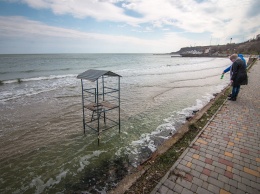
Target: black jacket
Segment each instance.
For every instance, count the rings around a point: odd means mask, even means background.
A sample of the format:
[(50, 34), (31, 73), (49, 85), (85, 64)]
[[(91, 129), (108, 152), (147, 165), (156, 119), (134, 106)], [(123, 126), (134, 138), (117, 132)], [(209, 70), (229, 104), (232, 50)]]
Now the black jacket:
[(231, 80), (233, 80), (233, 86), (246, 85), (248, 84), (248, 79), (246, 69), (244, 65), (242, 60), (239, 58), (238, 57), (234, 63), (233, 63), (231, 68), (232, 74)]

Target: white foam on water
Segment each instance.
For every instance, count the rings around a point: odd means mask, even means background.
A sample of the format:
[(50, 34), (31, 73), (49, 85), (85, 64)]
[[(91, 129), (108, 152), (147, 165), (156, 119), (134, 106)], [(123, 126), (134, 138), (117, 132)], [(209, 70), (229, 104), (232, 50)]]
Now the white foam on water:
[(39, 77), (28, 78), (24, 78), (9, 80), (2, 81), (3, 84), (9, 84), (21, 82), (29, 82), (34, 81), (49, 80), (58, 79), (72, 77), (72, 78), (76, 78), (77, 75), (73, 74), (69, 74), (67, 75), (54, 75)]
[[(149, 152), (152, 153), (156, 151), (157, 147), (155, 140), (156, 138), (163, 139), (163, 141), (164, 141), (170, 137), (177, 131), (172, 123), (164, 123), (156, 128), (156, 130), (151, 132), (152, 133), (145, 133), (140, 136), (140, 139), (131, 142), (129, 146), (125, 149), (125, 154), (130, 155), (131, 158), (133, 158), (135, 159), (132, 159), (131, 164), (132, 166), (137, 167), (140, 163), (140, 158), (141, 160), (143, 159), (141, 155), (143, 154), (142, 151), (142, 149), (146, 147), (147, 148), (151, 151)], [(116, 154), (118, 154), (122, 152), (121, 148), (120, 150), (118, 150)], [(169, 134), (167, 135), (165, 137), (165, 134)]]
[(95, 157), (99, 157), (100, 154), (104, 152), (105, 152), (107, 151), (103, 151), (97, 150), (99, 151), (93, 151), (93, 153), (88, 155), (86, 155), (82, 157), (80, 157), (79, 162), (79, 166), (80, 166), (77, 170), (77, 172), (81, 172), (85, 167), (86, 166), (90, 164), (90, 161), (89, 160)]
[[(163, 119), (164, 123), (160, 125), (153, 131), (149, 133), (147, 133), (141, 134), (140, 139), (136, 140), (137, 141), (132, 141), (126, 150), (126, 154), (136, 154), (135, 161), (132, 162), (132, 165), (136, 167), (137, 166), (139, 165), (138, 159), (139, 157), (138, 156), (142, 147), (146, 147), (150, 149), (152, 153), (153, 152), (159, 147), (155, 143), (155, 139), (158, 138), (166, 140), (167, 139), (171, 137), (176, 131), (176, 123), (185, 123), (186, 121), (186, 117), (194, 115), (194, 111), (197, 111), (201, 109), (213, 99), (214, 97), (213, 93), (217, 93), (222, 91), (226, 86), (226, 83), (223, 84), (217, 85), (217, 86), (213, 88), (211, 93), (207, 93), (199, 99), (196, 99), (196, 101), (195, 105), (182, 109), (181, 111), (173, 112), (172, 116), (167, 118)], [(121, 149), (116, 153), (119, 154), (122, 152), (122, 149)]]
[(35, 193), (38, 194), (43, 193), (43, 191), (47, 188), (52, 186), (53, 185), (58, 184), (61, 180), (61, 179), (66, 177), (66, 175), (69, 171), (70, 170), (66, 170), (64, 171), (63, 171), (59, 174), (57, 175), (55, 179), (51, 178), (45, 183), (44, 182), (41, 178), (41, 176), (34, 178), (31, 182), (30, 187), (33, 188), (35, 187)]
[(178, 112), (177, 113), (181, 115), (184, 115), (185, 117), (190, 116), (192, 115), (193, 111), (196, 111), (201, 109), (213, 99), (214, 97), (213, 93), (218, 93), (222, 91), (227, 85), (225, 82), (224, 84), (216, 85), (218, 86), (214, 87), (213, 91), (211, 93), (207, 93), (203, 96), (202, 97), (201, 99), (196, 99), (196, 104), (194, 106), (188, 107)]
[(75, 79), (75, 75), (61, 75), (59, 76), (40, 77), (36, 78), (21, 79), (22, 83), (14, 83), (19, 81), (16, 80), (4, 81), (4, 83), (13, 83), (7, 86), (4, 85), (4, 87), (8, 87), (8, 89), (6, 89), (0, 90), (0, 102), (2, 103), (19, 98), (31, 96), (58, 89), (59, 88), (63, 88), (64, 86), (68, 86), (74, 84), (79, 80)]
[[(49, 178), (45, 183), (42, 179), (41, 176), (34, 178), (33, 179), (30, 184), (29, 187), (25, 187), (15, 191), (15, 193), (21, 193), (21, 190), (24, 191), (28, 190), (30, 186), (30, 188), (35, 188), (35, 193), (37, 194), (44, 193), (44, 190), (49, 188), (52, 187), (52, 186), (60, 183), (62, 179), (66, 177), (66, 176), (70, 171), (68, 168), (67, 170), (63, 170), (54, 178)], [(91, 163), (90, 162), (89, 160), (95, 157), (99, 157), (101, 153), (105, 152), (107, 151), (101, 151), (97, 150), (99, 151), (93, 151), (92, 154), (86, 155), (82, 157), (80, 157), (79, 162), (79, 166), (80, 166), (77, 170), (77, 172), (79, 172), (83, 170), (85, 166), (86, 166)]]

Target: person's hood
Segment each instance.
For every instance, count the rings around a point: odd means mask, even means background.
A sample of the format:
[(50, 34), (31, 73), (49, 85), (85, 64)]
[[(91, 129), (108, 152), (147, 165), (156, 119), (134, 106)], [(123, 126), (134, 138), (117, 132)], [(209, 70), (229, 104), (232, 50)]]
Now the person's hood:
[(239, 57), (236, 59), (236, 62), (239, 62), (243, 64), (244, 63), (242, 59)]
[(243, 55), (242, 54), (238, 54), (238, 57), (243, 58)]

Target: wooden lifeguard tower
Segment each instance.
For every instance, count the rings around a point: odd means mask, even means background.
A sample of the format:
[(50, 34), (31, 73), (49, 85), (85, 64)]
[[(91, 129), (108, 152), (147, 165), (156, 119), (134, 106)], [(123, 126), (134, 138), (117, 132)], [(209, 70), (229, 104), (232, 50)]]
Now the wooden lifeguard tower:
[(82, 93), (83, 122), (84, 134), (86, 133), (86, 129), (87, 127), (97, 132), (98, 134), (98, 144), (99, 146), (100, 136), (101, 132), (114, 127), (118, 126), (119, 132), (120, 134), (120, 78), (121, 76), (117, 74), (110, 71), (102, 70), (96, 70), (90, 69), (78, 75), (77, 78), (81, 79)]

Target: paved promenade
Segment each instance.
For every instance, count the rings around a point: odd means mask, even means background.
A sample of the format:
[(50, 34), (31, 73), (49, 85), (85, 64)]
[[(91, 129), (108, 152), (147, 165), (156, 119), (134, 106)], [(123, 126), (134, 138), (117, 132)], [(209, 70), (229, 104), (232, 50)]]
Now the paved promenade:
[(249, 70), (249, 84), (246, 86), (241, 86), (240, 92), (236, 101), (226, 101), (213, 118), (194, 140), (172, 167), (153, 190), (151, 194), (170, 194), (174, 193), (189, 194), (193, 193), (204, 194), (238, 194), (242, 193), (255, 194), (260, 194), (260, 85), (260, 60)]

